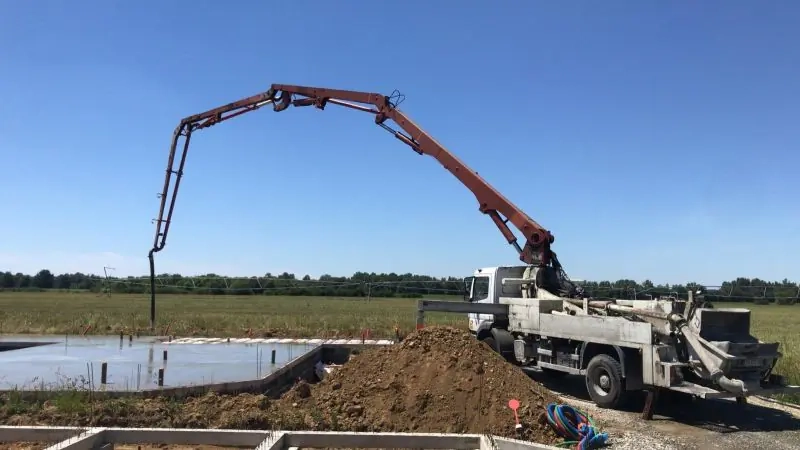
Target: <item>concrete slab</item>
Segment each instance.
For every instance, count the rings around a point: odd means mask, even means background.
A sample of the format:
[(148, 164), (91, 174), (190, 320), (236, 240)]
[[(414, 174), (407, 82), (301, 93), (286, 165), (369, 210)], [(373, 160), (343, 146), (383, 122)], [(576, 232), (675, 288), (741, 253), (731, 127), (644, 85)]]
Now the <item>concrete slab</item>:
[[(164, 387), (178, 387), (216, 383), (226, 383), (263, 378), (292, 360), (319, 346), (305, 341), (292, 341), (284, 343), (270, 343), (254, 342), (250, 339), (223, 340), (213, 343), (208, 339), (198, 341), (187, 339), (182, 342), (193, 345), (174, 345), (176, 341), (169, 343), (151, 337), (133, 338), (113, 336), (1, 336), (0, 343), (10, 348), (14, 342), (43, 343), (47, 344), (0, 352), (0, 389), (50, 390), (54, 389), (79, 388), (113, 391), (137, 391), (158, 388), (158, 370), (164, 367)], [(107, 361), (107, 386), (101, 386), (101, 365)], [(276, 352), (275, 364), (271, 364), (272, 349)], [(167, 351), (167, 360), (163, 359), (163, 351)]]
[[(314, 346), (323, 344), (342, 345), (391, 345), (395, 342), (390, 339), (366, 339), (362, 341), (361, 339), (347, 339), (297, 338), (231, 338), (229, 343), (264, 344), (288, 344), (307, 345)], [(227, 343), (228, 338), (178, 338), (163, 344), (168, 345), (185, 345), (189, 344), (193, 345), (219, 343)]]

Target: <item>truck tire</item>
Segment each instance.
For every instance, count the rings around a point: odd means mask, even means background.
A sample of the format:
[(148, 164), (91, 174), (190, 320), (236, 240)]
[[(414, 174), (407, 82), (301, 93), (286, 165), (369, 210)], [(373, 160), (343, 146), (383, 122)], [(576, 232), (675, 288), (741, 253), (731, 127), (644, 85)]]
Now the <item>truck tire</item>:
[(510, 363), (517, 365), (519, 364), (515, 356), (513, 347), (514, 343), (513, 336), (505, 330), (497, 329), (492, 329), (491, 335), (484, 338), (483, 341), (485, 343), (496, 352), (501, 355), (504, 359)]
[(588, 364), (585, 375), (587, 391), (593, 402), (599, 407), (613, 409), (619, 407), (624, 400), (626, 392), (622, 375), (622, 368), (619, 362), (612, 357), (606, 354), (600, 354), (593, 357)]

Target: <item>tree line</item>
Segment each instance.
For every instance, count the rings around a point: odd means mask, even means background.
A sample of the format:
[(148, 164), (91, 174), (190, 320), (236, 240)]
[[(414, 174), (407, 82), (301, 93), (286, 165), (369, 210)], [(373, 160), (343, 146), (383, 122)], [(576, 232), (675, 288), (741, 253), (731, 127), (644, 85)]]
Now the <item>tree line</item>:
[[(268, 273), (261, 277), (230, 278), (212, 274), (188, 277), (177, 274), (161, 274), (156, 277), (156, 292), (164, 294), (251, 295), (367, 297), (417, 297), (443, 295), (463, 295), (464, 279), (456, 277), (434, 277), (415, 274), (377, 273), (357, 272), (347, 278), (324, 275), (314, 279), (307, 275), (298, 278), (293, 274), (285, 272), (275, 275)], [(143, 294), (150, 292), (150, 277), (110, 277), (79, 273), (53, 274), (50, 270), (44, 269), (33, 275), (0, 271), (0, 289), (7, 291), (67, 290), (114, 294), (132, 293)], [(797, 303), (800, 286), (786, 279), (779, 281), (768, 281), (755, 278), (738, 277), (717, 287), (705, 287), (707, 299), (714, 301), (742, 301), (746, 302), (792, 304)], [(688, 289), (697, 289), (698, 283), (672, 284), (655, 284), (648, 279), (642, 282), (626, 279), (613, 281), (590, 281), (579, 283), (590, 296), (636, 299), (658, 298), (664, 296), (686, 297)]]

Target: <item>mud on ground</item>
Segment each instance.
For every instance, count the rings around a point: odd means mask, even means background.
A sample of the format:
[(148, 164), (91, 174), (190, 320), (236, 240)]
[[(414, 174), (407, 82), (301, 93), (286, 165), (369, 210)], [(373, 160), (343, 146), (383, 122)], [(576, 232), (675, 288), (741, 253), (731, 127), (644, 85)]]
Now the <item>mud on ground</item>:
[(18, 442), (8, 443), (0, 442), (0, 450), (42, 450), (54, 444), (55, 443), (49, 442)]
[[(22, 403), (7, 396), (0, 400), (0, 422), (9, 425), (54, 425), (93, 426), (318, 430), (486, 433), (546, 443), (561, 442), (545, 421), (545, 408), (548, 403), (560, 401), (556, 396), (465, 331), (442, 327), (431, 327), (412, 333), (401, 344), (363, 351), (317, 384), (299, 383), (281, 398), (274, 400), (259, 394), (222, 395), (210, 394), (178, 401), (166, 398), (144, 399), (118, 399), (90, 402), (83, 398), (59, 398), (37, 403)], [(511, 398), (520, 400), (519, 417), (525, 429), (520, 433), (515, 432), (514, 414), (507, 406)]]

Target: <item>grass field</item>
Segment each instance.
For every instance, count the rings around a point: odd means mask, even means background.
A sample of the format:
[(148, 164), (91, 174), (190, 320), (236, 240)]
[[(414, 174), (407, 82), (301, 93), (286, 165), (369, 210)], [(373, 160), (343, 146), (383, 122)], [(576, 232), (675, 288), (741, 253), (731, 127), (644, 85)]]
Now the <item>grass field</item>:
[[(363, 329), (369, 328), (373, 337), (393, 337), (397, 326), (403, 334), (414, 330), (417, 299), (372, 299), (368, 301), (362, 298), (180, 295), (162, 295), (157, 298), (157, 333), (181, 336), (245, 336), (249, 332), (256, 336), (305, 337), (358, 337)], [(90, 334), (111, 334), (141, 330), (145, 332), (149, 327), (149, 297), (142, 295), (113, 295), (109, 297), (90, 293), (0, 293), (0, 334), (26, 333), (47, 334), (78, 334), (85, 331)], [(793, 384), (800, 384), (800, 306), (739, 304), (716, 304), (716, 306), (745, 306), (753, 311), (752, 333), (763, 340), (780, 342), (783, 356), (776, 371), (787, 376)], [(427, 313), (426, 323), (467, 327), (466, 317), (461, 314)]]
[[(249, 329), (256, 336), (275, 335), (285, 337), (358, 337), (363, 329), (369, 328), (373, 336), (393, 337), (397, 326), (403, 332), (410, 332), (415, 326), (417, 299), (375, 298), (368, 300), (361, 298), (265, 296), (158, 295), (157, 300), (157, 334), (170, 334), (178, 336), (245, 336)], [(0, 293), (0, 333), (78, 334), (90, 326), (89, 334), (114, 334), (122, 331), (149, 330), (150, 298), (144, 295), (119, 295), (103, 296), (92, 293)], [(425, 320), (432, 323), (466, 327), (466, 316), (458, 314), (428, 313)]]

